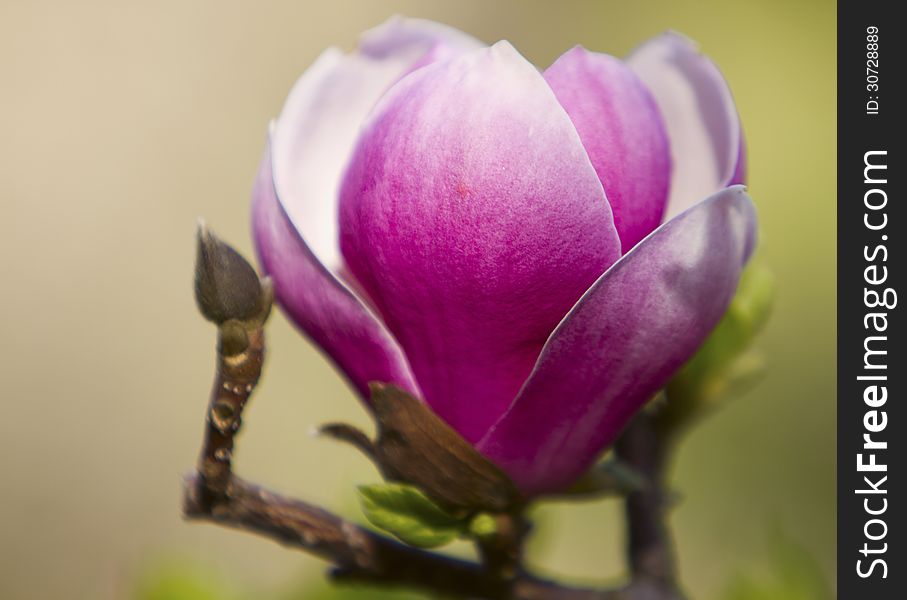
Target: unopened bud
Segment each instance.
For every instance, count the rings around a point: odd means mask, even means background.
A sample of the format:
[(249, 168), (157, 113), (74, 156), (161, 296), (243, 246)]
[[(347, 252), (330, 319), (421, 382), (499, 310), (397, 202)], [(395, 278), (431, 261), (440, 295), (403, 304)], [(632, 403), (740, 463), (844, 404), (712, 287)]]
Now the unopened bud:
[(261, 282), (254, 268), (235, 250), (212, 233), (203, 222), (199, 222), (197, 238), (197, 254), (195, 274), (195, 289), (196, 301), (200, 311), (207, 320), (220, 324), (231, 319), (242, 321), (251, 319), (261, 314), (263, 298)]

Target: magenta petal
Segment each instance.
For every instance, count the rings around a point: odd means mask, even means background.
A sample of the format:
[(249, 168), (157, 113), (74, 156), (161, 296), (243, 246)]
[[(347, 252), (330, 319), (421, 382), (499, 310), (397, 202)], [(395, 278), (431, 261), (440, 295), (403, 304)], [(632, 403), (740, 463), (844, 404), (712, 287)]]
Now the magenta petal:
[(256, 185), (253, 212), (255, 237), (264, 270), (273, 276), (278, 300), (295, 323), (331, 356), (361, 394), (367, 397), (367, 381), (395, 382), (413, 392), (418, 391), (401, 350), (382, 324), (335, 275), (344, 271), (339, 251), (337, 218), (339, 182), (363, 120), (384, 92), (395, 82), (422, 63), (482, 46), (477, 40), (451, 28), (427, 21), (397, 17), (362, 35), (359, 48), (348, 55), (334, 48), (326, 50), (300, 78), (288, 97), (274, 128)]
[(299, 235), (282, 207), (274, 185), (270, 150), (266, 150), (256, 178), (253, 194), (252, 225), (259, 258), (264, 270), (273, 280), (277, 300), (290, 317), (321, 349), (327, 353), (344, 373), (363, 398), (368, 398), (368, 381), (393, 382), (418, 396), (419, 392), (401, 349), (380, 322), (353, 293), (319, 262)]
[(743, 165), (739, 163), (743, 155), (740, 124), (734, 101), (727, 83), (716, 65), (700, 51), (694, 42), (676, 32), (668, 32), (652, 39), (635, 49), (626, 59), (626, 63), (645, 83), (652, 92), (667, 127), (674, 167), (667, 213), (668, 219), (678, 214), (696, 202), (734, 183), (734, 173), (742, 173)]
[(362, 133), (341, 189), (340, 226), (343, 257), (406, 352), (427, 403), (467, 439), (475, 442), (505, 410), (528, 375), (549, 333), (590, 284), (620, 255), (620, 242), (600, 183), (571, 121), (540, 74), (505, 42), (423, 68), (400, 81), (384, 96)]
[(437, 59), (481, 47), (477, 40), (450, 27), (424, 20), (395, 17), (362, 35), (358, 48), (347, 55), (334, 47), (324, 51), (299, 79), (289, 94), (276, 124), (273, 142), (275, 181), (283, 207), (311, 250), (326, 267), (335, 271), (342, 267), (338, 244), (337, 201), (340, 179), (363, 121), (383, 93), (395, 82), (416, 67)]
[(622, 241), (622, 249), (625, 253), (662, 222), (667, 200), (671, 174), (670, 148), (662, 118), (652, 96), (640, 79), (620, 60), (604, 54), (592, 53), (578, 46), (564, 54), (544, 72), (544, 76), (575, 126), (601, 181), (614, 215), (615, 224)]
[(754, 244), (756, 218), (752, 203), (741, 185), (721, 191), (661, 226), (609, 269), (571, 310), (548, 340), (531, 375), (509, 410), (477, 446), (487, 457), (503, 468), (526, 493), (535, 494), (562, 489), (587, 469), (606, 447), (612, 443), (631, 417), (697, 349), (725, 312), (736, 288), (740, 272)]

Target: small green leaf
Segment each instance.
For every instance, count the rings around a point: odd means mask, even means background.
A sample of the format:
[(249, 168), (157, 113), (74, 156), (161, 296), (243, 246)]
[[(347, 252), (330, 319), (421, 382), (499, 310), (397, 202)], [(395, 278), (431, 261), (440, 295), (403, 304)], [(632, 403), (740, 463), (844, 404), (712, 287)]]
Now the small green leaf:
[(495, 535), (498, 532), (497, 521), (494, 516), (488, 513), (479, 513), (469, 522), (468, 531), (470, 536), (478, 539), (487, 538)]
[(764, 324), (771, 309), (774, 292), (774, 279), (770, 270), (762, 262), (752, 261), (743, 272), (736, 294), (723, 318), (694, 356), (671, 380), (666, 389), (668, 397), (667, 411), (671, 420), (685, 420), (698, 414), (751, 384), (762, 373), (763, 364), (760, 356), (748, 351), (754, 339)]
[(466, 521), (450, 514), (436, 504), (417, 488), (413, 486), (399, 483), (385, 483), (358, 487), (364, 515), (373, 525), (390, 533), (404, 542), (416, 547), (431, 548), (447, 544), (466, 532)]

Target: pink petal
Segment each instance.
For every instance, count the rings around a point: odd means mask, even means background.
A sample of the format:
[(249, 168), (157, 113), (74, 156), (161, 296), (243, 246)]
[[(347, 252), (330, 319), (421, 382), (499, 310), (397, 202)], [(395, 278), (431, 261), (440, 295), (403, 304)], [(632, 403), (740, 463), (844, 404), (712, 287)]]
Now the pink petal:
[(383, 98), (363, 132), (341, 188), (341, 246), (345, 260), (404, 348), (427, 402), (469, 441), (476, 441), (510, 404), (552, 329), (588, 286), (620, 255), (620, 244), (604, 192), (573, 125), (540, 74), (506, 42), (441, 63), (435, 63), (403, 79)]
[(582, 474), (618, 435), (635, 412), (666, 383), (672, 374), (694, 353), (725, 312), (734, 293), (741, 270), (754, 244), (756, 218), (752, 204), (741, 185), (719, 192), (660, 227), (602, 275), (558, 326), (547, 342), (532, 373), (510, 408), (478, 445), (479, 450), (505, 470), (528, 495), (560, 490)]
[(575, 126), (602, 183), (613, 212), (615, 224), (622, 241), (622, 249), (625, 253), (661, 223), (666, 205), (671, 173), (670, 151), (666, 131), (659, 111), (651, 95), (639, 78), (620, 60), (604, 54), (592, 53), (578, 46), (563, 55), (544, 72), (544, 76)]
[(360, 48), (347, 56), (335, 48), (325, 51), (295, 84), (272, 131), (271, 139), (261, 166), (254, 195), (253, 227), (261, 262), (274, 279), (277, 299), (294, 322), (330, 355), (360, 393), (367, 398), (369, 380), (393, 382), (417, 394), (418, 390), (401, 349), (384, 327), (356, 295), (354, 280), (347, 286), (338, 279), (344, 270), (339, 252), (337, 216), (339, 180), (363, 120), (382, 94), (396, 81), (422, 63), (482, 46), (477, 40), (448, 27), (427, 21), (395, 18), (361, 36)]
[(392, 382), (417, 395), (419, 391), (400, 347), (380, 322), (351, 291), (333, 276), (313, 255), (284, 211), (274, 184), (270, 150), (266, 150), (257, 175), (253, 192), (252, 226), (259, 258), (264, 270), (273, 280), (277, 299), (288, 315), (321, 349), (327, 353), (344, 373), (363, 398), (368, 398), (368, 382), (373, 381)]
[(420, 64), (426, 64), (429, 54), (434, 58), (452, 55), (483, 46), (477, 40), (452, 28), (428, 21), (396, 17), (363, 34), (357, 51), (346, 54), (335, 48), (327, 49), (299, 79), (288, 96), (275, 128), (273, 146), (276, 185), (285, 210), (312, 251), (325, 266), (336, 271), (341, 264), (338, 242), (337, 208), (340, 179), (363, 120), (382, 94), (401, 77)]
[(743, 155), (740, 124), (734, 101), (726, 81), (714, 63), (700, 51), (694, 42), (676, 32), (668, 32), (652, 39), (640, 46), (627, 57), (626, 63), (649, 87), (664, 118), (670, 142), (674, 167), (667, 213), (667, 218), (671, 218), (699, 200), (720, 190), (732, 183)]

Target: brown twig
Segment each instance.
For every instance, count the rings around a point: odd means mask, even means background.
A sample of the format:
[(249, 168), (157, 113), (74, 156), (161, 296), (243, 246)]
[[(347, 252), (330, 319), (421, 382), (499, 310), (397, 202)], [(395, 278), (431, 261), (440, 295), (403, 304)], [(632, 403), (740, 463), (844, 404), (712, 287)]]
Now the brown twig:
[(198, 468), (201, 505), (209, 508), (226, 499), (232, 473), (231, 469), (235, 435), (240, 429), (243, 409), (260, 376), (264, 353), (264, 334), (261, 325), (248, 333), (248, 348), (234, 356), (225, 356), (222, 350), (218, 353), (218, 367), (213, 386), (206, 422), (205, 438)]
[(667, 500), (665, 488), (665, 479), (669, 447), (672, 441), (669, 432), (660, 430), (649, 413), (644, 411), (637, 415), (618, 441), (615, 448), (619, 458), (646, 478), (647, 484), (641, 489), (629, 493), (625, 500), (625, 511), (627, 522), (627, 554), (634, 584), (647, 587), (655, 598), (663, 600), (680, 599), (682, 596), (678, 589), (673, 545), (666, 522)]
[(333, 565), (331, 573), (334, 580), (385, 586), (403, 586), (452, 597), (527, 600), (546, 598), (568, 600), (615, 600), (621, 597), (617, 592), (598, 591), (568, 588), (524, 575), (512, 582), (496, 577), (479, 564), (455, 559), (409, 547), (356, 525), (318, 507), (271, 492), (233, 476), (230, 482), (227, 498), (209, 508), (201, 498), (201, 488), (198, 476), (191, 476), (185, 481), (184, 514), (188, 519), (203, 520), (260, 534), (293, 548), (301, 549), (330, 561)]
[(485, 539), (478, 539), (476, 545), (483, 564), (487, 570), (499, 578), (506, 580), (514, 580), (519, 578), (524, 572), (523, 564), (524, 540), (531, 528), (522, 513), (512, 514), (502, 513), (494, 516), (496, 523), (496, 531), (495, 535)]
[[(503, 549), (487, 547), (482, 551), (495, 559), (486, 564), (463, 561), (409, 547), (353, 524), (326, 510), (264, 489), (241, 479), (232, 473), (230, 458), (246, 401), (253, 390), (262, 363), (264, 348), (262, 331), (250, 335), (249, 365), (256, 366), (257, 372), (245, 371), (242, 379), (233, 378), (224, 367), (230, 364), (221, 357), (209, 408), (209, 419), (198, 472), (185, 480), (183, 511), (186, 518), (211, 522), (260, 534), (288, 546), (306, 551), (333, 563), (331, 574), (336, 581), (418, 589), (443, 596), (495, 600), (668, 600), (675, 597), (647, 581), (637, 581), (621, 590), (597, 590), (568, 587), (539, 579), (515, 569), (513, 551), (519, 544)], [(232, 412), (225, 410), (224, 402), (230, 405)]]
[[(635, 578), (624, 589), (598, 590), (568, 587), (534, 577), (521, 568), (522, 541), (529, 528), (522, 518), (504, 513), (498, 515), (498, 536), (478, 543), (481, 562), (464, 561), (413, 548), (353, 524), (324, 509), (264, 489), (237, 477), (232, 471), (232, 459), (243, 412), (261, 374), (265, 350), (263, 329), (272, 301), (270, 282), (248, 277), (249, 265), (202, 226), (199, 232), (199, 262), (197, 268), (196, 293), (203, 314), (218, 325), (218, 350), (217, 369), (207, 411), (206, 431), (197, 471), (185, 479), (183, 510), (185, 517), (250, 531), (323, 558), (332, 563), (331, 575), (335, 581), (419, 589), (438, 596), (493, 600), (674, 600), (679, 597), (673, 590), (673, 566), (669, 555), (652, 549), (666, 547), (660, 496), (632, 495), (628, 501), (631, 536), (630, 550)], [(648, 474), (658, 476), (664, 458), (650, 455), (652, 439), (630, 429), (621, 444), (628, 461)], [(374, 447), (368, 439), (342, 426), (334, 426), (333, 435), (350, 439), (371, 453)], [(239, 279), (246, 281), (243, 289), (233, 285)], [(238, 273), (241, 277), (227, 277), (224, 272)]]
[(503, 577), (497, 571), (482, 564), (458, 560), (412, 548), (362, 528), (321, 508), (265, 490), (234, 475), (231, 468), (235, 437), (239, 433), (243, 409), (257, 382), (264, 359), (264, 335), (261, 323), (246, 329), (248, 344), (242, 352), (225, 356), (223, 340), (219, 344), (218, 367), (209, 404), (205, 436), (197, 473), (186, 478), (182, 511), (187, 519), (204, 520), (261, 534), (289, 546), (307, 551), (333, 563), (332, 576), (338, 581), (409, 587), (454, 597), (526, 600), (546, 598), (569, 600), (603, 600), (620, 598), (617, 592), (588, 590), (564, 587), (520, 573), (511, 572), (512, 577)]

